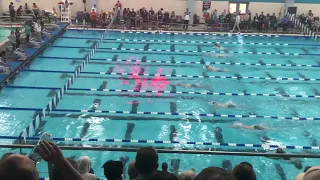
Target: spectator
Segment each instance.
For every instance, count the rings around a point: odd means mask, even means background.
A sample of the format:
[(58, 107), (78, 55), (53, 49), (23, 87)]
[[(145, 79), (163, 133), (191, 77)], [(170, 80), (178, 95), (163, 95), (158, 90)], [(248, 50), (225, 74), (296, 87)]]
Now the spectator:
[(256, 180), (256, 175), (251, 164), (246, 162), (242, 162), (233, 169), (232, 173), (237, 179), (238, 180)]
[(178, 175), (178, 179), (181, 180), (191, 180), (195, 179), (196, 176), (195, 171), (193, 168), (188, 170), (184, 172), (182, 172), (182, 173)]
[(115, 7), (117, 10), (121, 10), (122, 9), (122, 5), (120, 1), (118, 0), (116, 4), (115, 3)]
[(34, 162), (26, 156), (18, 154), (6, 154), (1, 158), (0, 167), (0, 179), (3, 180), (38, 180), (39, 178), (39, 174), (36, 168), (35, 167)]
[(20, 6), (19, 7), (17, 10), (17, 16), (21, 16), (22, 14), (22, 10), (23, 12), (22, 8), (24, 7)]
[(97, 8), (92, 8), (92, 13), (91, 11), (90, 17), (91, 27), (94, 28), (96, 27), (97, 21), (97, 14), (95, 10)]
[(283, 32), (286, 32), (287, 30), (288, 21), (288, 17), (286, 16), (284, 16), (281, 22), (283, 30)]
[(155, 24), (156, 18), (155, 13), (152, 7), (151, 7), (149, 11), (149, 19), (151, 22), (151, 28), (154, 29), (155, 29), (155, 26), (156, 22)]
[(119, 161), (110, 161), (112, 160), (108, 161), (103, 165), (104, 170), (104, 174), (107, 179), (108, 180), (120, 180), (124, 178), (122, 178), (123, 168), (123, 164)]
[(239, 28), (240, 22), (240, 17), (239, 13), (236, 13), (235, 23), (233, 29), (230, 31), (233, 32), (234, 31), (236, 27), (237, 27), (239, 34), (240, 32), (240, 26)]
[(183, 29), (188, 30), (188, 26), (190, 18), (190, 11), (189, 13), (188, 8), (186, 13), (185, 11), (184, 20), (184, 24), (183, 22), (184, 26), (183, 24)]
[(135, 160), (133, 160), (128, 166), (128, 172), (129, 180), (132, 180), (138, 177), (139, 175), (137, 171), (134, 166), (135, 162)]
[(265, 16), (264, 21), (264, 31), (267, 32), (268, 32), (269, 27), (270, 23), (270, 17), (269, 13)]
[(16, 48), (19, 48), (21, 43), (20, 36), (21, 36), (20, 32), (18, 28), (17, 27), (15, 31), (16, 41)]
[(53, 8), (52, 15), (52, 19), (53, 23), (57, 23), (57, 18), (58, 14), (55, 8)]
[[(5, 51), (1, 51), (0, 54), (0, 62), (3, 67), (4, 63), (5, 65), (7, 61), (6, 60), (6, 52)], [(1, 161), (3, 157), (4, 159), (5, 155), (7, 155), (14, 154), (12, 153), (8, 153), (4, 155), (3, 155), (1, 159)]]
[(272, 30), (277, 30), (277, 19), (275, 15), (275, 14), (274, 12), (270, 18), (270, 27), (274, 29)]
[(195, 180), (236, 180), (236, 178), (231, 174), (227, 171), (221, 168), (215, 167), (204, 168), (196, 177)]
[(30, 14), (31, 13), (30, 8), (29, 8), (27, 3), (25, 3), (24, 10), (27, 14)]
[(147, 29), (148, 19), (148, 13), (146, 9), (145, 8), (144, 6), (142, 9), (141, 15), (143, 20), (143, 29)]
[(37, 3), (33, 3), (33, 7), (32, 9), (34, 12), (34, 16), (35, 14), (36, 19), (39, 18), (39, 7), (35, 4)]
[(161, 8), (158, 12), (157, 17), (158, 23), (158, 27), (161, 28), (162, 28), (163, 16), (163, 12), (162, 14), (163, 8)]
[(262, 11), (258, 18), (258, 31), (261, 32), (263, 28), (263, 24), (264, 20), (265, 17), (263, 12)]
[(317, 32), (319, 31), (320, 24), (319, 17), (317, 17), (315, 18), (314, 27), (314, 31)]
[(254, 27), (255, 30), (259, 30), (259, 26), (258, 28), (259, 22), (259, 17), (258, 13), (256, 13), (253, 19)]
[(155, 149), (154, 149), (150, 147), (145, 147), (138, 150), (135, 160), (135, 164), (134, 165), (139, 175), (139, 177), (134, 180), (143, 180), (147, 179), (157, 172), (158, 166), (158, 155)]
[(93, 11), (94, 9), (94, 12), (98, 12), (97, 9), (96, 3), (92, 8)]
[(123, 18), (125, 27), (128, 23), (130, 10), (129, 9), (129, 8), (124, 8), (123, 13)]
[[(50, 175), (50, 180), (68, 180), (64, 178), (61, 173), (59, 169), (55, 166), (53, 166), (51, 170), (51, 173), (49, 173)], [(78, 166), (75, 160), (71, 158), (66, 158), (66, 162), (67, 160), (68, 162), (74, 169), (78, 171)]]
[(30, 38), (31, 28), (27, 22), (26, 21), (24, 28), (24, 32), (26, 36), (26, 41), (29, 42)]
[(320, 179), (320, 166), (315, 166), (310, 168), (306, 171), (306, 172), (298, 174), (295, 179), (296, 180), (316, 180)]
[(136, 14), (136, 27), (139, 28), (140, 28), (141, 22), (141, 18), (142, 20), (140, 13), (140, 11), (137, 11)]
[(159, 173), (163, 175), (163, 177), (165, 177), (171, 179), (177, 179), (175, 180), (179, 179), (172, 173), (168, 172), (168, 165), (165, 161), (163, 164), (162, 162), (162, 171), (161, 171), (156, 174), (160, 174)]
[(168, 11), (166, 10), (164, 14), (164, 20), (163, 20), (166, 26), (168, 26), (170, 22), (170, 15)]
[(34, 23), (34, 27), (36, 35), (36, 36), (39, 42), (42, 42), (42, 38), (41, 29), (40, 20), (37, 20), (35, 24)]
[(156, 173), (150, 177), (150, 180), (177, 180), (177, 177), (173, 176), (169, 174), (167, 174), (160, 172), (158, 172)]
[(136, 13), (134, 9), (132, 7), (131, 13), (130, 11), (131, 23), (131, 28), (134, 27), (136, 27), (135, 23)]
[(9, 36), (8, 37), (9, 41), (10, 40), (12, 47), (12, 51), (15, 51), (16, 49), (16, 38), (15, 33), (12, 29), (11, 32)]
[(9, 11), (11, 20), (13, 23), (15, 16), (15, 11), (13, 2), (11, 2), (9, 6)]
[(79, 170), (79, 172), (84, 180), (96, 180), (96, 176), (93, 174), (89, 173), (91, 168), (91, 161), (89, 157), (87, 156), (83, 156), (79, 158), (77, 162)]

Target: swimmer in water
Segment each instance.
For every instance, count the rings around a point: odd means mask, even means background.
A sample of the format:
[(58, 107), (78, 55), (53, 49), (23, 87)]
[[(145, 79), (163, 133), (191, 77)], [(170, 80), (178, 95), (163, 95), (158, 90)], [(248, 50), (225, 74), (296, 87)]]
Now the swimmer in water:
[(208, 64), (207, 63), (205, 67), (207, 71), (214, 72), (225, 72), (228, 70), (217, 68), (214, 66), (210, 66), (209, 63)]
[(210, 52), (212, 53), (208, 53), (203, 56), (207, 56), (210, 57), (223, 58), (230, 57), (232, 56), (222, 53), (218, 53)]
[(238, 106), (236, 104), (231, 101), (228, 101), (224, 103), (220, 103), (213, 101), (209, 101), (209, 104), (215, 106), (213, 107), (224, 108), (235, 108)]
[(209, 36), (205, 36), (205, 39), (212, 40), (223, 40), (223, 38), (215, 37)]
[(241, 129), (246, 129), (257, 130), (262, 131), (270, 129), (270, 128), (263, 126), (259, 124), (252, 125), (248, 125), (238, 122), (236, 123), (234, 123), (232, 127), (232, 128)]
[(214, 46), (215, 48), (220, 49), (221, 49), (221, 46), (217, 43), (215, 43)]
[(182, 83), (178, 83), (174, 85), (187, 88), (202, 88), (207, 87), (209, 86), (205, 86), (200, 84), (196, 84)]

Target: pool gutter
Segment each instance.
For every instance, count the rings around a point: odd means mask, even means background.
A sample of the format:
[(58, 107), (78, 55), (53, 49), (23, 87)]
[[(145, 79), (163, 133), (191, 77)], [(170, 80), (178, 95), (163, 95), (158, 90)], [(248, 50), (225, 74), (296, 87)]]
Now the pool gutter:
[(25, 67), (29, 66), (34, 59), (41, 54), (45, 50), (60, 36), (66, 31), (69, 26), (69, 24), (62, 29), (53, 37), (46, 43), (37, 50), (34, 54), (29, 57), (22, 63), (12, 72), (3, 80), (1, 81), (0, 86), (0, 90), (2, 89), (13, 79), (22, 71), (23, 71)]

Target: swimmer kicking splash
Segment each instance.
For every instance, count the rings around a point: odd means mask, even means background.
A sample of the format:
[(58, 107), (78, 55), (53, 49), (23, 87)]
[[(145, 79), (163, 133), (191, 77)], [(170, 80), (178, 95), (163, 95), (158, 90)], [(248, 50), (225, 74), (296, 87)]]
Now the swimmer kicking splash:
[(202, 88), (209, 87), (204, 85), (199, 84), (195, 84), (183, 83), (176, 83), (178, 84), (173, 84), (173, 85), (187, 88)]
[(271, 128), (266, 127), (260, 124), (248, 125), (238, 122), (236, 123), (234, 123), (232, 127), (231, 125), (232, 128), (239, 129), (244, 129), (257, 130), (261, 131), (270, 130)]

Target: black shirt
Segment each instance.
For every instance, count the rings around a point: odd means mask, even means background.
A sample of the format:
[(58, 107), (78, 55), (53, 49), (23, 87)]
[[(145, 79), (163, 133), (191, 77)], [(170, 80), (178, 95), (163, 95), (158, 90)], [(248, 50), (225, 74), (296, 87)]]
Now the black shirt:
[(260, 16), (259, 14), (258, 20), (261, 22), (265, 21), (264, 20), (264, 18), (265, 16), (261, 14)]
[(136, 17), (136, 12), (135, 11), (131, 11), (130, 14), (131, 17)]
[(163, 19), (163, 15), (161, 11), (158, 11), (158, 20), (162, 20)]

